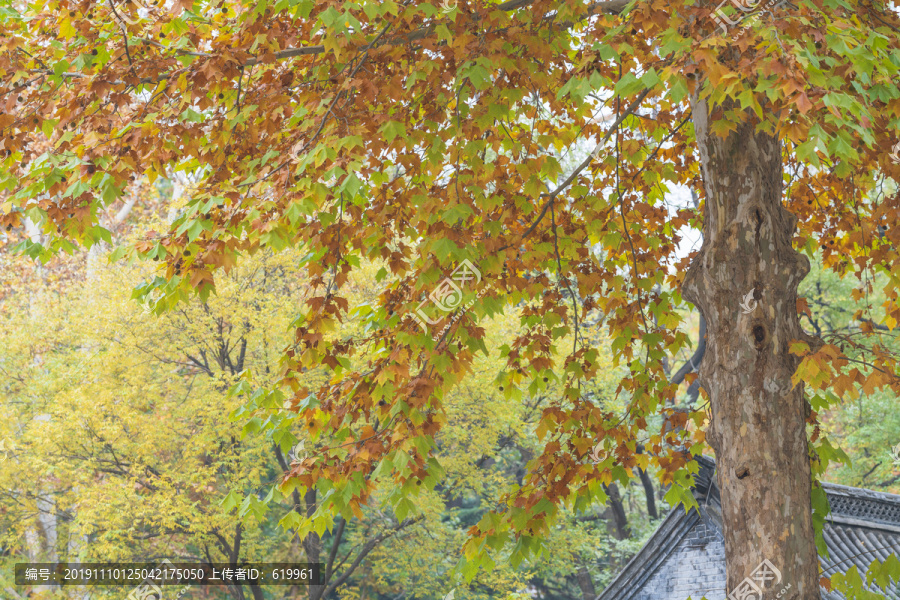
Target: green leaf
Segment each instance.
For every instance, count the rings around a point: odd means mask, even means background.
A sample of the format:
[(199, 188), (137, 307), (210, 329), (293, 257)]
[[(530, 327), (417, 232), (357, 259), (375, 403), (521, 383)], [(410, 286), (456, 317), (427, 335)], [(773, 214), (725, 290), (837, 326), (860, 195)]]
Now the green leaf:
[(43, 133), (48, 139), (52, 137), (58, 123), (58, 120), (52, 119), (46, 119), (41, 124), (41, 129)]
[(393, 509), (396, 517), (399, 522), (403, 522), (407, 516), (415, 512), (415, 506), (412, 501), (406, 498), (402, 498)]
[(303, 519), (300, 514), (295, 511), (291, 511), (279, 520), (279, 526), (288, 531), (293, 531), (298, 530), (303, 522)]
[(246, 437), (247, 435), (259, 432), (262, 427), (262, 420), (258, 417), (253, 417), (246, 423), (242, 429), (242, 439)]
[(634, 73), (628, 72), (615, 84), (615, 93), (620, 96), (629, 96), (637, 93), (643, 90), (645, 86), (642, 81), (638, 79)]
[(432, 250), (442, 264), (451, 258), (455, 258), (459, 248), (456, 243), (447, 238), (441, 237), (434, 241), (432, 245)]
[(900, 561), (894, 553), (887, 557), (883, 563), (875, 559), (870, 565), (866, 575), (866, 582), (871, 585), (873, 582), (883, 590), (888, 590), (892, 581), (900, 582)]
[(236, 491), (232, 489), (218, 504), (228, 512), (229, 512), (238, 507), (242, 500), (242, 496)]
[(397, 121), (389, 121), (380, 128), (381, 133), (384, 135), (386, 141), (389, 143), (398, 137), (406, 135), (406, 129), (405, 125)]
[(204, 223), (199, 220), (192, 222), (189, 226), (186, 231), (188, 235), (189, 242), (195, 241), (200, 235), (204, 229)]

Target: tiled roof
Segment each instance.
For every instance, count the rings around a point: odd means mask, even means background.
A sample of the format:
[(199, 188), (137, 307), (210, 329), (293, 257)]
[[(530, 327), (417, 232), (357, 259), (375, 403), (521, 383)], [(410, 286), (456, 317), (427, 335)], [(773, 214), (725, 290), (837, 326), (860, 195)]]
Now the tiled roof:
[[(823, 534), (830, 554), (827, 559), (820, 557), (824, 576), (830, 576), (839, 571), (845, 571), (856, 564), (863, 579), (871, 562), (876, 558), (883, 562), (891, 553), (900, 556), (900, 528), (895, 531), (883, 531), (879, 526), (871, 527), (835, 523), (827, 523)], [(897, 588), (893, 587), (886, 590), (881, 590), (885, 597), (894, 600), (900, 599)], [(843, 600), (842, 596), (834, 592), (823, 591), (822, 596), (823, 600)]]
[[(699, 456), (700, 471), (695, 477), (693, 492), (701, 510), (687, 512), (680, 506), (671, 510), (652, 537), (596, 600), (675, 600), (678, 590), (687, 589), (710, 593), (709, 598), (724, 596), (725, 576), (720, 499), (715, 480), (715, 462), (707, 457)], [(824, 576), (828, 576), (856, 565), (863, 577), (873, 559), (883, 560), (890, 554), (900, 555), (900, 496), (823, 482), (831, 509), (823, 534), (830, 556), (820, 558)], [(900, 600), (900, 592), (896, 588), (882, 591), (890, 600)], [(839, 594), (822, 590), (822, 600), (843, 600)], [(692, 543), (697, 531), (702, 531), (700, 544)], [(676, 554), (678, 569), (672, 569), (673, 561), (666, 562)], [(668, 580), (686, 579), (682, 587)], [(678, 570), (691, 570), (684, 578)]]

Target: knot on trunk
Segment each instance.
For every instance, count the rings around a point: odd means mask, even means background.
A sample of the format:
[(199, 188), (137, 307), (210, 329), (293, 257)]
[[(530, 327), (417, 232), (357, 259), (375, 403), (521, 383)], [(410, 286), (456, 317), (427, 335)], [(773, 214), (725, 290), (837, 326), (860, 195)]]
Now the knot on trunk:
[(752, 335), (754, 342), (754, 344), (757, 350), (762, 350), (765, 345), (767, 337), (767, 332), (765, 327), (762, 323), (758, 323), (752, 326)]

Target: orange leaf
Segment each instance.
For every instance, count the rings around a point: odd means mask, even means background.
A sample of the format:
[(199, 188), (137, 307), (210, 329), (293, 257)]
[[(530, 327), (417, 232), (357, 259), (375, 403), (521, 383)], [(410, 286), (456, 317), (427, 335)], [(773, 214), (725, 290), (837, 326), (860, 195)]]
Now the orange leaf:
[(799, 94), (796, 99), (795, 103), (798, 109), (802, 114), (806, 114), (812, 107), (812, 104), (809, 99), (805, 92)]

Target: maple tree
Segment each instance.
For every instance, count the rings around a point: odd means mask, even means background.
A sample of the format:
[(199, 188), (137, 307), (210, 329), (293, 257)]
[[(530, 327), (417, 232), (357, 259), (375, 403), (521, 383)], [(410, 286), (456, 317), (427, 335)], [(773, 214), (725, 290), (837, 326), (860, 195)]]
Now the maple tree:
[[(280, 488), (285, 492), (317, 490), (319, 505), (297, 528), (322, 535), (338, 515), (358, 517), (380, 483), (398, 515), (407, 513), (409, 499), (441, 481), (434, 439), (446, 422), (445, 400), (485, 347), (482, 320), (521, 303), (520, 324), (499, 351), (508, 363), (496, 386), (508, 398), (561, 385), (536, 430), (546, 440), (521, 485), (512, 487), (470, 532), (463, 569), (470, 575), (510, 542), (514, 561), (538, 550), (562, 505), (579, 509), (606, 497), (603, 487), (653, 463), (674, 492), (688, 489), (691, 452), (701, 451), (704, 411), (677, 411), (678, 387), (666, 374), (668, 359), (691, 344), (682, 319), (689, 301), (705, 316), (707, 348), (698, 376), (709, 401), (708, 439), (717, 456), (730, 590), (765, 558), (788, 569), (800, 598), (819, 597), (813, 521), (824, 519), (811, 478), (835, 455), (817, 427), (817, 413), (851, 389), (900, 391), (892, 333), (900, 318), (897, 297), (898, 196), (884, 185), (900, 168), (889, 159), (897, 128), (898, 17), (888, 4), (876, 1), (806, 0), (759, 8), (756, 17), (722, 32), (710, 2), (510, 0), (504, 3), (237, 1), (112, 2), (33, 0), (4, 5), (0, 42), (2, 190), (0, 222), (7, 230), (37, 226), (47, 239), (23, 238), (19, 251), (38, 259), (110, 238), (97, 216), (135, 183), (181, 173), (197, 182), (174, 223), (115, 253), (160, 261), (159, 275), (135, 292), (159, 314), (196, 294), (208, 299), (218, 271), (230, 271), (243, 254), (297, 247), (311, 287), (277, 381), (312, 438), (329, 440), (315, 454), (292, 464)], [(866, 301), (879, 273), (885, 304), (860, 309), (861, 333), (835, 344), (802, 331), (798, 314), (809, 309), (796, 290), (808, 270), (808, 256), (819, 256), (828, 270), (858, 278), (853, 297)], [(445, 329), (436, 338), (413, 318), (422, 302), (464, 259), (477, 266), (481, 280), (462, 291), (464, 312), (429, 315)], [(599, 367), (597, 341), (584, 334), (584, 321), (600, 314), (618, 364), (628, 367), (618, 387), (628, 406), (620, 412), (588, 392)], [(378, 302), (351, 314), (344, 284), (365, 259), (384, 261)], [(675, 185), (691, 186), (702, 200), (702, 209), (668, 206), (666, 193)], [(690, 228), (704, 233), (700, 251), (680, 258), (677, 244)], [(567, 171), (563, 157), (586, 140), (596, 149)], [(304, 383), (303, 372), (321, 365), (333, 373), (320, 387)], [(347, 318), (361, 323), (354, 335), (334, 334)], [(733, 18), (751, 6), (725, 8)], [(659, 413), (667, 425), (649, 429)]]

